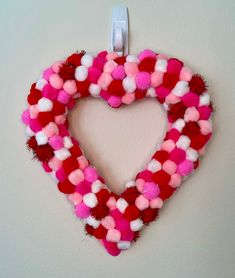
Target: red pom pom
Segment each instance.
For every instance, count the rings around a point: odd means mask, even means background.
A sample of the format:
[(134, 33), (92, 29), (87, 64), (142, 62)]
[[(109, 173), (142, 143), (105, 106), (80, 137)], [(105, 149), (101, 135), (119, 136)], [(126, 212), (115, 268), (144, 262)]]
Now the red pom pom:
[(106, 229), (101, 225), (99, 225), (98, 228), (94, 229), (94, 236), (98, 239), (105, 239), (107, 234), (107, 229)]
[(200, 150), (206, 143), (207, 142), (207, 138), (204, 135), (200, 134), (195, 134), (197, 135), (193, 135), (191, 138), (191, 142), (190, 147), (196, 150)]
[(178, 103), (171, 105), (168, 113), (169, 120), (172, 122), (174, 122), (178, 119), (180, 118), (184, 118), (184, 115), (187, 108), (183, 103), (184, 102), (178, 102)]
[(176, 189), (168, 185), (164, 185), (166, 186), (162, 186), (161, 189), (159, 197), (164, 201), (164, 200), (169, 199)]
[(68, 62), (67, 62), (63, 64), (62, 65), (59, 70), (59, 75), (64, 81), (69, 80), (70, 80), (74, 79), (75, 75), (75, 66), (72, 64)]
[(85, 231), (87, 235), (89, 235), (93, 236), (94, 234), (94, 229), (91, 225), (87, 224), (85, 226)]
[(126, 209), (124, 213), (124, 217), (128, 220), (130, 221), (134, 220), (138, 218), (140, 214), (140, 212), (136, 206), (134, 205), (129, 205)]
[(63, 161), (63, 168), (66, 174), (68, 175), (73, 171), (79, 168), (79, 164), (77, 160), (77, 159), (72, 156), (70, 156), (70, 157)]
[(200, 127), (198, 123), (196, 122), (191, 122), (193, 121), (186, 123), (183, 129), (182, 128), (182, 132), (185, 136), (186, 135), (191, 138), (193, 136), (196, 134), (199, 134), (200, 132)]
[(34, 158), (42, 162), (48, 162), (54, 155), (54, 151), (52, 147), (48, 144), (44, 145), (42, 145), (37, 147), (34, 151)]
[(159, 211), (158, 209), (154, 209), (149, 208), (145, 209), (142, 213), (141, 219), (142, 219), (145, 225), (146, 224), (147, 224), (155, 220), (158, 216)]
[(35, 86), (32, 86), (30, 92), (30, 93), (27, 98), (27, 100), (30, 105), (34, 105), (38, 103), (38, 102), (42, 96), (42, 95), (41, 91), (35, 88)]
[(197, 74), (195, 74), (194, 76), (193, 74), (191, 81), (190, 79), (189, 86), (191, 91), (196, 93), (196, 94), (200, 95), (205, 92), (207, 91), (207, 87), (208, 87), (204, 79), (201, 75)]
[(77, 89), (77, 90), (81, 95), (82, 97), (86, 97), (90, 95), (89, 92), (90, 81), (87, 79), (84, 81), (76, 81)]
[(108, 87), (108, 92), (112, 95), (121, 97), (122, 96), (125, 94), (125, 91), (122, 85), (122, 81), (120, 80), (113, 80)]
[(135, 99), (137, 100), (141, 99), (145, 97), (147, 92), (148, 91), (144, 90), (137, 89), (135, 92)]
[(169, 155), (169, 153), (167, 151), (161, 150), (159, 151), (157, 151), (154, 155), (153, 157), (161, 163), (164, 163), (167, 159), (168, 161)]
[(95, 217), (96, 219), (100, 220), (109, 214), (109, 209), (106, 205), (98, 204), (97, 206), (91, 209), (91, 215)]
[(78, 157), (82, 155), (82, 152), (80, 148), (78, 147), (80, 146), (72, 146), (69, 150), (71, 154), (71, 156), (73, 156)]
[(121, 196), (130, 204), (136, 203), (135, 202), (136, 198), (140, 195), (140, 193), (137, 189), (136, 187), (132, 187), (128, 188), (123, 192)]
[(138, 66), (139, 70), (141, 71), (150, 72), (150, 73), (154, 71), (156, 62), (156, 59), (152, 57), (148, 57), (144, 59), (143, 59)]
[(53, 106), (52, 113), (55, 115), (61, 115), (65, 113), (65, 106), (61, 103), (57, 101), (54, 101)]
[(101, 189), (97, 194), (96, 192), (96, 196), (98, 200), (99, 205), (100, 204), (106, 204), (106, 203), (110, 197), (110, 192), (106, 189)]
[(38, 120), (42, 127), (43, 127), (50, 123), (50, 122), (54, 122), (54, 115), (50, 112), (39, 112), (38, 116)]
[(194, 169), (197, 169), (199, 166), (199, 159), (197, 159), (194, 163)]
[(62, 182), (60, 182), (58, 183), (58, 187), (59, 191), (60, 191), (65, 194), (71, 194), (75, 192), (76, 187), (71, 183), (67, 180), (66, 180)]
[(178, 75), (170, 73), (165, 73), (163, 77), (163, 86), (169, 89), (173, 89), (175, 86), (179, 78), (178, 79)]
[(165, 172), (166, 171), (161, 170), (153, 174), (153, 181), (161, 187), (164, 186), (168, 185), (168, 184), (170, 180), (170, 175)]
[(74, 53), (67, 58), (67, 62), (75, 66), (76, 66), (76, 67), (81, 65), (81, 59), (84, 54), (83, 52), (79, 53)]
[(117, 57), (114, 61), (119, 65), (124, 65), (124, 64), (126, 61), (126, 56), (119, 56), (121, 57)]
[(26, 144), (28, 149), (31, 149), (35, 151), (36, 150), (38, 146), (37, 142), (35, 138), (35, 136), (33, 136), (27, 140)]

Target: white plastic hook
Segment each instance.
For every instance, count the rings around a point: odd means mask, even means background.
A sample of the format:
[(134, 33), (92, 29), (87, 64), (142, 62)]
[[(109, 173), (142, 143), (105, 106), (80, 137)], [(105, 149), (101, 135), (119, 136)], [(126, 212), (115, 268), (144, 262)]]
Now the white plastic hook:
[(129, 24), (128, 23), (128, 10), (126, 6), (122, 5), (118, 5), (113, 7), (112, 12), (111, 33), (110, 41), (111, 51), (115, 51), (119, 55), (127, 55), (128, 53), (129, 48), (128, 33)]

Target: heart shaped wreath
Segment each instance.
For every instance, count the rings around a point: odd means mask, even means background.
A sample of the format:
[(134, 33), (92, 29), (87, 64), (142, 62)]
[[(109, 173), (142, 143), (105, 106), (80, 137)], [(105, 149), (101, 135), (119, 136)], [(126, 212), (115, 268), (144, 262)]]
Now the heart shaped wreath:
[[(74, 53), (64, 60), (57, 62), (50, 67), (43, 71), (42, 77), (32, 85), (27, 99), (29, 107), (22, 115), (22, 119), (27, 127), (27, 147), (33, 152), (34, 158), (40, 161), (45, 171), (55, 179), (59, 190), (66, 195), (73, 205), (76, 216), (84, 220), (86, 233), (100, 240), (108, 252), (114, 256), (127, 249), (140, 235), (140, 230), (158, 217), (159, 211), (165, 200), (172, 196), (183, 180), (197, 168), (199, 163), (199, 156), (204, 153), (205, 146), (212, 134), (212, 127), (210, 118), (213, 110), (205, 81), (199, 74), (195, 74), (179, 60), (175, 58), (169, 58), (150, 50), (144, 50), (137, 55), (119, 56), (113, 52), (102, 51), (96, 55), (89, 54), (84, 52)], [(122, 194), (118, 196), (108, 188), (104, 180), (90, 163), (79, 146), (78, 141), (72, 137), (68, 129), (67, 112), (74, 107), (76, 99), (90, 96), (101, 98), (114, 108), (129, 104), (146, 97), (150, 97), (162, 104), (167, 113), (168, 127), (164, 140), (153, 155), (146, 168), (137, 174), (135, 180), (128, 182)]]

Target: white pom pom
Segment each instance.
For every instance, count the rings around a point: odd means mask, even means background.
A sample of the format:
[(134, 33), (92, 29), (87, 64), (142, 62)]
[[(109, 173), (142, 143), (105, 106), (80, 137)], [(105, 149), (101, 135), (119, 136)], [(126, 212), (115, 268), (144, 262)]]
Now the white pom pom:
[(91, 188), (93, 193), (97, 193), (105, 186), (100, 182), (102, 181), (96, 180), (97, 181), (93, 182)]
[(48, 140), (48, 139), (47, 135), (42, 131), (40, 131), (36, 133), (35, 137), (38, 145), (42, 145), (47, 144)]
[(130, 222), (130, 227), (132, 231), (139, 231), (143, 226), (143, 221), (141, 219), (137, 219), (135, 220)]
[(126, 57), (126, 61), (129, 62), (139, 63), (139, 60), (137, 56), (135, 55), (129, 55)]
[(78, 66), (75, 71), (75, 76), (76, 80), (81, 81), (87, 80), (86, 79), (88, 75), (88, 71), (87, 67), (83, 66)]
[(89, 92), (92, 96), (96, 97), (99, 96), (101, 89), (97, 84), (91, 83), (89, 87)]
[(88, 193), (83, 196), (83, 201), (85, 204), (86, 205), (91, 208), (94, 208), (98, 203), (98, 201), (96, 195), (93, 193)]
[(184, 81), (178, 81), (175, 87), (172, 91), (172, 93), (176, 96), (181, 97), (186, 94), (189, 90), (188, 82)]
[(125, 199), (121, 198), (117, 200), (116, 206), (120, 212), (124, 213), (125, 209), (127, 208), (128, 204)]
[(125, 187), (128, 188), (135, 186), (135, 181), (131, 180), (132, 181), (128, 181), (125, 183)]
[(123, 250), (125, 250), (129, 248), (131, 244), (130, 241), (119, 241), (117, 244), (118, 249)]
[(155, 89), (151, 87), (151, 89), (150, 87), (147, 91), (147, 94), (146, 95), (150, 97), (156, 97), (156, 93)]
[(51, 178), (56, 182), (58, 182), (59, 181), (57, 177), (56, 176), (55, 170), (54, 172), (53, 170), (50, 174)]
[(35, 135), (35, 134), (29, 126), (27, 126), (26, 129), (26, 135), (29, 137), (31, 137)]
[(198, 157), (198, 152), (195, 150), (191, 148), (189, 148), (188, 150), (187, 148), (186, 155), (186, 159), (187, 159), (193, 162), (197, 161)]
[(181, 135), (176, 144), (176, 146), (185, 150), (188, 149), (189, 146), (191, 141), (189, 137), (184, 135)]
[(206, 94), (201, 95), (199, 101), (199, 106), (203, 106), (204, 105), (208, 106), (210, 103), (210, 97), (208, 93), (204, 93)]
[(131, 93), (135, 91), (136, 89), (136, 84), (134, 78), (128, 76), (124, 78), (122, 82), (123, 87), (127, 93)]
[(51, 111), (53, 107), (53, 103), (50, 99), (46, 98), (42, 97), (44, 98), (41, 98), (38, 102), (38, 108), (40, 112), (42, 112)]
[(185, 125), (185, 121), (183, 119), (179, 119), (177, 120), (172, 124), (172, 128), (174, 128), (181, 132)]
[(86, 223), (90, 225), (91, 226), (96, 229), (100, 224), (100, 221), (95, 219), (94, 217), (90, 216), (87, 218), (86, 219)]
[(63, 139), (64, 147), (68, 149), (70, 149), (73, 145), (71, 138), (67, 136), (66, 135)]
[(93, 58), (90, 54), (86, 54), (82, 56), (81, 60), (81, 64), (86, 67), (87, 67), (87, 68), (92, 66), (93, 62)]
[(158, 59), (155, 65), (155, 70), (157, 71), (166, 72), (167, 70), (167, 60), (163, 59)]
[(54, 151), (54, 153), (57, 159), (61, 160), (62, 161), (66, 159), (71, 156), (70, 151), (69, 153), (68, 149), (64, 148), (61, 148), (61, 149)]
[(49, 83), (45, 80), (46, 79), (41, 78), (43, 79), (39, 79), (36, 84), (35, 88), (42, 91), (42, 89), (45, 88), (43, 87)]
[(153, 159), (148, 163), (147, 168), (149, 171), (153, 172), (153, 173), (158, 171), (161, 170), (162, 166), (161, 168), (161, 163), (158, 161), (154, 159)]

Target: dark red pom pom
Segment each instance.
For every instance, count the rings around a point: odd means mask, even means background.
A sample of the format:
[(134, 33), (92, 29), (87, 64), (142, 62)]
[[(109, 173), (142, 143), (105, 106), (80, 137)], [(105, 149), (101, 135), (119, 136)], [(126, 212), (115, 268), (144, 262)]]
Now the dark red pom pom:
[(191, 81), (190, 79), (189, 86), (191, 91), (196, 93), (196, 94), (200, 95), (205, 92), (207, 91), (207, 87), (208, 87), (204, 79), (201, 75), (197, 74), (195, 74), (194, 76), (193, 74)]
[(35, 136), (33, 136), (29, 138), (26, 143), (28, 149), (31, 149), (35, 151), (36, 150), (38, 146), (37, 142), (35, 138)]
[(39, 112), (38, 116), (38, 120), (42, 127), (46, 126), (48, 123), (49, 125), (49, 123), (54, 121), (54, 115), (50, 112)]
[(167, 151), (161, 150), (159, 151), (157, 151), (154, 155), (153, 157), (161, 163), (164, 163), (167, 159), (168, 161), (169, 155), (169, 153)]
[(159, 210), (157, 209), (148, 208), (146, 209), (142, 212), (141, 220), (142, 219), (144, 224), (147, 224), (155, 220), (158, 216)]
[(98, 200), (99, 205), (100, 204), (106, 204), (106, 203), (110, 197), (110, 192), (106, 189), (101, 189), (97, 194), (96, 192), (96, 196)]
[(193, 136), (196, 134), (199, 134), (200, 132), (200, 127), (198, 123), (196, 122), (189, 121), (191, 122), (187, 122), (182, 130), (182, 132), (185, 136), (186, 135), (191, 138)]
[(87, 224), (85, 226), (85, 231), (87, 235), (93, 236), (94, 234), (94, 229), (91, 225)]
[(101, 225), (99, 225), (99, 227), (95, 229), (94, 228), (94, 233), (93, 233), (96, 238), (99, 239), (105, 239), (107, 234), (107, 229), (106, 229)]
[(38, 102), (42, 96), (42, 95), (41, 91), (33, 87), (32, 86), (29, 94), (27, 98), (27, 100), (30, 105), (34, 105), (38, 103)]
[(140, 71), (151, 72), (153, 72), (155, 68), (156, 60), (156, 59), (152, 57), (148, 57), (144, 59), (139, 63), (138, 67)]
[(170, 73), (165, 73), (163, 77), (163, 86), (169, 89), (173, 89), (175, 86), (179, 78), (178, 79), (178, 75)]
[(166, 186), (162, 186), (161, 189), (159, 197), (164, 201), (164, 200), (169, 199), (176, 189), (168, 185), (164, 185)]
[(142, 90), (138, 89), (135, 91), (135, 96), (136, 100), (143, 99), (146, 95), (147, 91), (146, 90)]
[(63, 168), (66, 174), (68, 175), (73, 171), (79, 168), (79, 164), (77, 160), (77, 159), (72, 156), (70, 156), (70, 157), (63, 161)]
[(174, 122), (178, 119), (180, 118), (184, 118), (184, 115), (187, 108), (183, 103), (184, 102), (178, 102), (178, 103), (171, 105), (168, 113), (169, 120), (172, 122)]
[(138, 218), (140, 214), (140, 212), (136, 206), (134, 205), (129, 205), (126, 209), (124, 213), (124, 217), (128, 220), (130, 221), (134, 220)]
[(122, 196), (122, 198), (126, 200), (129, 204), (131, 204), (135, 203), (136, 198), (140, 195), (140, 193), (137, 189), (136, 187), (131, 187), (129, 188), (128, 188), (123, 192), (121, 196)]
[(114, 61), (119, 65), (124, 65), (124, 64), (126, 61), (126, 56), (119, 56), (121, 57), (117, 57)]
[(122, 85), (122, 81), (120, 80), (113, 80), (108, 87), (108, 92), (112, 95), (121, 97), (122, 96), (125, 94), (125, 91)]
[(54, 155), (54, 151), (52, 147), (48, 144), (44, 145), (42, 145), (37, 147), (34, 151), (34, 158), (42, 162), (48, 162)]
[(71, 183), (67, 180), (66, 180), (62, 182), (60, 182), (58, 183), (58, 187), (59, 191), (60, 191), (65, 194), (71, 194), (75, 192), (76, 187)]
[(61, 103), (57, 101), (54, 101), (53, 106), (52, 113), (55, 115), (61, 115), (65, 113), (65, 106)]
[(70, 80), (74, 79), (75, 75), (75, 66), (72, 64), (68, 62), (67, 62), (63, 64), (62, 64), (59, 70), (58, 74), (64, 81), (69, 80)]
[(76, 67), (81, 65), (81, 59), (84, 54), (83, 52), (79, 53), (74, 53), (67, 58), (67, 62), (75, 66), (76, 66)]
[(161, 187), (168, 185), (168, 184), (170, 180), (170, 175), (165, 172), (166, 171), (161, 170), (153, 174), (153, 181)]
[(135, 233), (134, 231), (134, 236), (132, 242), (135, 242), (140, 238), (141, 234), (140, 236), (140, 231), (136, 231)]
[(96, 219), (100, 220), (109, 214), (109, 209), (106, 205), (98, 204), (97, 206), (91, 209), (91, 215), (95, 217)]

